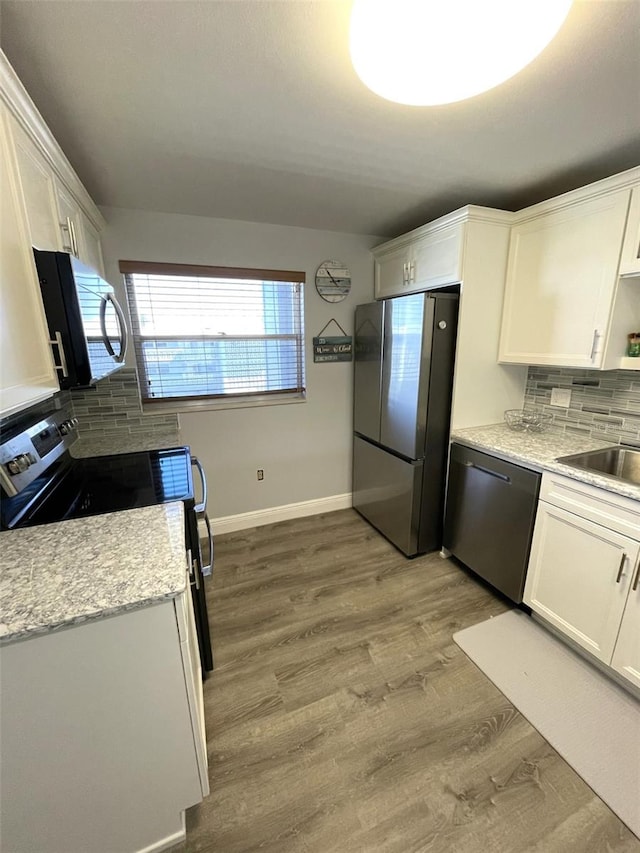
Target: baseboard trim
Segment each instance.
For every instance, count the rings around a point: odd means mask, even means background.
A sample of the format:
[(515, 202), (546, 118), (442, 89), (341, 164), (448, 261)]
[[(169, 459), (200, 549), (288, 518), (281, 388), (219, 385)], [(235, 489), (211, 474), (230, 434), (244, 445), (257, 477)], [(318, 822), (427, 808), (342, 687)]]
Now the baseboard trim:
[(186, 837), (186, 824), (184, 810), (181, 814), (181, 829), (171, 835), (165, 837), (136, 852), (138, 853), (160, 853), (185, 841)]
[(275, 507), (212, 519), (213, 535), (234, 532), (250, 528), (287, 520), (350, 508), (352, 504), (352, 493), (346, 493), (322, 498), (288, 504)]

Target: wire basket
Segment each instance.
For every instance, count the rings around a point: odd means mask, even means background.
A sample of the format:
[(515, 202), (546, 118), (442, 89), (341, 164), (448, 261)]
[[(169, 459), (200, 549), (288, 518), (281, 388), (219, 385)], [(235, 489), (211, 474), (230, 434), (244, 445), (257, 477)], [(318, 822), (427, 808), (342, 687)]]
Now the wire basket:
[(541, 411), (516, 409), (504, 411), (504, 419), (507, 426), (514, 431), (543, 432), (548, 428), (552, 421), (552, 415)]

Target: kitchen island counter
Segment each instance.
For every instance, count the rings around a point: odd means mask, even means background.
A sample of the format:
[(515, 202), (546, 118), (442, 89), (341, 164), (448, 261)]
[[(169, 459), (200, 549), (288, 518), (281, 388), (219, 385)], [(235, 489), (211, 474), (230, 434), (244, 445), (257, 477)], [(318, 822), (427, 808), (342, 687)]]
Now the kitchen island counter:
[(5, 643), (154, 604), (175, 597), (186, 589), (186, 568), (183, 502), (177, 502), (5, 531), (1, 534), (0, 579), (0, 643)]
[(608, 441), (564, 433), (544, 432), (540, 433), (522, 432), (511, 430), (504, 424), (491, 425), (454, 430), (451, 437), (453, 441), (537, 471), (552, 471), (573, 479), (640, 501), (640, 486), (594, 472), (581, 469), (555, 461), (559, 457), (601, 449), (616, 444), (614, 440)]

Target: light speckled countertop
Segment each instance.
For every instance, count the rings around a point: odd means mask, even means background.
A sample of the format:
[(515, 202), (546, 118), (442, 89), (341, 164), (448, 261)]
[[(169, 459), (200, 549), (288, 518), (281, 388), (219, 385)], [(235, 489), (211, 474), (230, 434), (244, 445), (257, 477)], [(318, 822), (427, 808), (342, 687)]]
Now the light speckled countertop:
[(184, 591), (186, 583), (186, 565), (183, 503), (177, 502), (2, 532), (0, 536), (0, 644), (49, 632), (56, 629), (150, 605), (176, 596)]
[(93, 437), (89, 435), (78, 438), (70, 448), (70, 454), (76, 458), (81, 458), (164, 449), (183, 446), (177, 430), (170, 430), (165, 433), (145, 434), (131, 434), (123, 432), (106, 436)]
[(604, 489), (640, 501), (640, 487), (624, 481), (557, 462), (555, 458), (612, 446), (615, 442), (605, 442), (587, 437), (565, 434), (520, 432), (511, 430), (504, 423), (486, 426), (453, 430), (452, 440), (471, 447), (538, 471), (549, 470)]

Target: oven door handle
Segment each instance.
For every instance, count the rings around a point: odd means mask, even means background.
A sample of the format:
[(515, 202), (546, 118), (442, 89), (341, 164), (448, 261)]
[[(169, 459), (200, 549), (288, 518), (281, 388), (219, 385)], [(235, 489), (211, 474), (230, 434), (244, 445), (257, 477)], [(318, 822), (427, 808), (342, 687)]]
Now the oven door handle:
[(193, 456), (191, 458), (192, 463), (198, 470), (201, 478), (202, 488), (202, 502), (195, 505), (195, 510), (198, 515), (206, 515), (207, 503), (207, 493), (208, 495), (206, 475), (203, 467), (197, 457)]
[(205, 511), (200, 517), (204, 522), (206, 526), (208, 538), (208, 557), (209, 561), (208, 565), (202, 565), (201, 569), (203, 577), (207, 577), (212, 575), (214, 559), (214, 545), (211, 524), (208, 516)]

